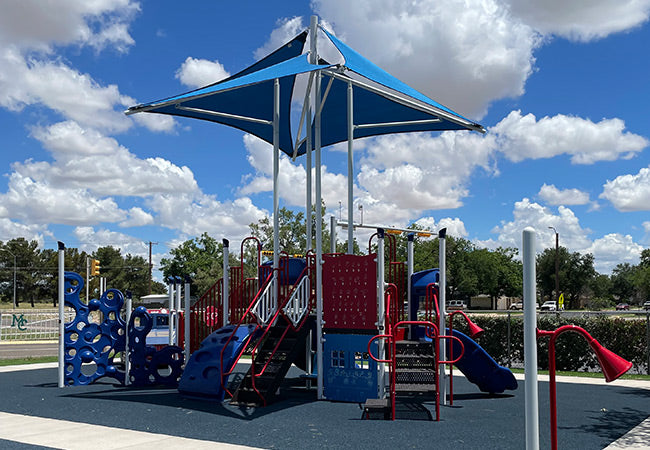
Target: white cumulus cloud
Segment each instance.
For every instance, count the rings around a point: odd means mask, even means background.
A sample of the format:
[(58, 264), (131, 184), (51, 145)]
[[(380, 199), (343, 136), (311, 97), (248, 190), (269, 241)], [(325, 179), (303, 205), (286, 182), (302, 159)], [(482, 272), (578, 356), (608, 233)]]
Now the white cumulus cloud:
[(550, 185), (544, 184), (537, 195), (547, 203), (554, 206), (561, 205), (583, 205), (589, 203), (589, 193), (574, 188), (572, 189), (559, 189), (554, 185)]
[(180, 80), (182, 84), (192, 88), (197, 88), (214, 83), (230, 76), (230, 74), (219, 61), (210, 61), (188, 57), (176, 72), (175, 77)]
[(650, 210), (650, 168), (646, 167), (640, 169), (637, 174), (628, 174), (619, 176), (612, 180), (607, 181), (603, 187), (603, 191), (599, 197), (610, 201), (617, 210), (622, 211), (646, 211)]
[(648, 140), (641, 136), (625, 131), (625, 122), (620, 119), (604, 119), (596, 123), (586, 119), (559, 114), (552, 117), (545, 116), (539, 120), (532, 114), (523, 115), (517, 110), (512, 112), (495, 126), (490, 128), (490, 133), (497, 134), (497, 145), (506, 158), (516, 162), (528, 159), (550, 158), (562, 154), (571, 155), (571, 162), (575, 164), (592, 164), (598, 161), (612, 161), (620, 158), (629, 159), (649, 145)]

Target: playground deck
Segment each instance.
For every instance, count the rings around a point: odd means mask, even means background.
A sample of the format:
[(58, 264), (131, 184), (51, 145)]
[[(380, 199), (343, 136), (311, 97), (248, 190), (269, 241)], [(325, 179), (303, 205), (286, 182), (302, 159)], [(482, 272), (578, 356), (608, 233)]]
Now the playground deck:
[[(401, 413), (410, 418), (395, 421), (363, 420), (359, 404), (315, 400), (315, 391), (304, 389), (304, 381), (297, 377), (298, 371), (289, 373), (277, 402), (265, 408), (240, 408), (221, 402), (192, 400), (181, 397), (176, 389), (138, 389), (126, 388), (107, 380), (92, 385), (57, 388), (57, 369), (51, 366), (34, 370), (0, 371), (0, 414), (5, 413), (0, 421), (0, 447), (17, 449), (40, 448), (47, 445), (68, 448), (88, 448), (94, 433), (104, 432), (112, 441), (103, 443), (102, 448), (125, 448), (143, 442), (153, 442), (164, 447), (221, 448), (218, 443), (263, 448), (407, 448), (519, 449), (524, 447), (524, 382), (520, 381), (518, 390), (491, 397), (480, 392), (462, 377), (455, 378), (454, 407), (442, 406), (440, 423), (428, 420), (433, 411), (433, 403)], [(561, 448), (591, 449), (604, 448), (610, 445), (628, 448), (650, 442), (650, 382), (631, 383), (620, 380), (608, 385), (589, 379), (574, 379), (572, 383), (558, 382), (558, 435)], [(549, 448), (548, 383), (540, 381), (540, 448)], [(28, 436), (42, 435), (46, 427), (54, 427), (48, 441), (28, 440)], [(61, 422), (36, 422), (14, 414), (68, 421), (65, 428)], [(105, 428), (69, 427), (69, 421), (111, 427), (107, 434)], [(29, 424), (30, 429), (18, 429), (9, 425), (10, 419), (19, 424)], [(234, 376), (243, 376), (246, 367), (238, 367)], [(115, 428), (142, 433), (121, 432)]]

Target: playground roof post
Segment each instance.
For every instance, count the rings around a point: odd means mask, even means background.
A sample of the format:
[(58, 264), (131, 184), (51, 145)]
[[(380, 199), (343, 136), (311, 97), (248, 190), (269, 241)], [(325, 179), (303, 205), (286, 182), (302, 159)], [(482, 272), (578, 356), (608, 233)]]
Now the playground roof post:
[[(311, 156), (312, 146), (315, 155), (316, 237), (316, 259), (322, 261), (322, 240), (321, 147), (348, 141), (348, 223), (353, 224), (353, 143), (356, 138), (403, 132), (461, 130), (485, 132), (483, 127), (433, 100), (392, 76), (356, 52), (318, 24), (318, 17), (312, 16), (309, 28), (263, 59), (231, 77), (198, 89), (178, 95), (128, 108), (126, 115), (142, 112), (165, 114), (208, 120), (240, 129), (273, 145), (273, 166), (274, 268), (279, 268), (279, 204), (278, 181), (280, 150), (294, 158), (307, 153), (307, 174), (311, 172)], [(300, 74), (309, 74), (300, 122), (294, 141), (291, 125), (291, 113), (296, 77)], [(336, 64), (319, 58), (317, 42), (319, 29), (339, 53)], [(321, 264), (316, 264), (317, 342), (322, 339), (322, 279)], [(311, 217), (311, 180), (308, 175), (306, 214)], [(348, 227), (348, 254), (353, 252), (353, 227)], [(323, 392), (322, 370), (318, 371), (318, 398), (322, 398)], [(322, 367), (322, 348), (318, 345), (317, 366)], [(302, 54), (308, 35), (310, 39), (310, 48), (307, 54)], [(305, 137), (301, 139), (303, 122)], [(310, 107), (313, 96), (313, 115)], [(312, 245), (308, 234), (308, 248)]]

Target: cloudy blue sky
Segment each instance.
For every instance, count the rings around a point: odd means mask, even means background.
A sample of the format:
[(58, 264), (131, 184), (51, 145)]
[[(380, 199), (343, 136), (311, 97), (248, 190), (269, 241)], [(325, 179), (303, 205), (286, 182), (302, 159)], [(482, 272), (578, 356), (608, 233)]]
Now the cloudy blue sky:
[[(537, 228), (541, 248), (554, 246), (553, 226), (560, 234), (560, 243), (573, 252), (593, 253), (598, 271), (608, 274), (618, 262), (638, 263), (640, 251), (650, 243), (650, 59), (647, 55), (650, 38), (650, 0), (446, 0), (386, 0), (254, 1), (224, 2), (204, 1), (62, 0), (54, 1), (0, 1), (0, 241), (21, 237), (38, 240), (43, 248), (55, 248), (57, 239), (88, 252), (106, 244), (146, 257), (152, 240), (155, 263), (177, 244), (204, 232), (236, 243), (248, 234), (248, 226), (271, 212), (270, 146), (242, 132), (216, 124), (151, 114), (123, 115), (125, 108), (209, 84), (250, 65), (307, 27), (310, 15), (316, 14), (338, 37), (381, 67), (432, 98), (485, 126), (487, 133), (406, 134), (359, 140), (355, 143), (355, 212), (363, 204), (364, 222), (404, 227), (416, 221), (435, 230), (446, 226), (451, 233), (487, 247), (520, 246), (521, 232), (527, 225)], [(324, 151), (324, 199), (332, 215), (346, 210), (345, 154), (337, 147)], [(281, 205), (301, 210), (304, 204), (304, 160), (281, 159)]]

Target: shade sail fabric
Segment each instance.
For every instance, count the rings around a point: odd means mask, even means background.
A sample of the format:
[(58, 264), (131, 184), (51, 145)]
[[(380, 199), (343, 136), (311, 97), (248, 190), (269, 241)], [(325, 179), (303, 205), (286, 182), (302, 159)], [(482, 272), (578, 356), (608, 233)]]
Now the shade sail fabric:
[(293, 145), (291, 135), (290, 111), (292, 94), (296, 75), (302, 73), (330, 67), (326, 65), (313, 65), (308, 62), (308, 55), (301, 55), (305, 40), (306, 32), (301, 34), (267, 57), (250, 67), (229, 78), (196, 90), (161, 100), (135, 106), (128, 109), (127, 114), (147, 112), (189, 117), (216, 122), (238, 128), (271, 143), (273, 142), (273, 128), (271, 124), (273, 117), (273, 88), (275, 78), (280, 80), (280, 149), (289, 155), (293, 154)]
[[(325, 146), (348, 140), (347, 95), (348, 81), (353, 82), (353, 108), (354, 138), (359, 138), (384, 134), (425, 131), (470, 130), (484, 132), (483, 127), (467, 119), (424, 95), (386, 72), (323, 29), (324, 33), (332, 42), (344, 58), (343, 68), (336, 71), (340, 76), (336, 77), (332, 75), (333, 71), (325, 71), (323, 75), (323, 86), (331, 85), (324, 101), (321, 119), (321, 145)], [(304, 142), (297, 151), (298, 156), (306, 152)]]
[(190, 92), (129, 108), (126, 113), (148, 112), (190, 117), (225, 124), (255, 135), (269, 143), (273, 143), (273, 87), (275, 78), (280, 80), (280, 93), (279, 148), (289, 155), (301, 155), (307, 151), (304, 140), (294, 152), (291, 128), (291, 104), (296, 75), (321, 70), (323, 74), (323, 86), (328, 86), (321, 113), (321, 145), (325, 146), (348, 140), (347, 96), (348, 82), (353, 82), (353, 96), (354, 138), (401, 132), (459, 130), (465, 129), (483, 132), (482, 126), (469, 120), (422, 94), (381, 69), (323, 29), (324, 33), (342, 55), (344, 61), (343, 65), (332, 66), (321, 60), (316, 64), (309, 64), (307, 54), (302, 54), (307, 32), (301, 34), (265, 58), (229, 78)]

